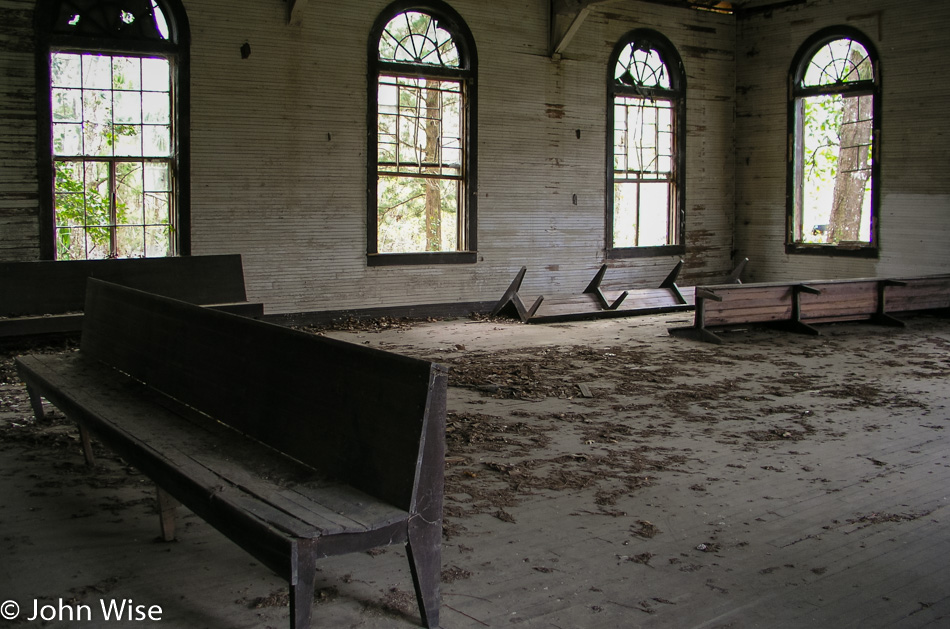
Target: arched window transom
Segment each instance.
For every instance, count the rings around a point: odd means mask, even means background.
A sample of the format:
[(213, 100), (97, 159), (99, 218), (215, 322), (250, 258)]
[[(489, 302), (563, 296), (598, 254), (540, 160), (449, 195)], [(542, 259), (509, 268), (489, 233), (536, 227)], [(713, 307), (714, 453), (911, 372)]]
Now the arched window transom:
[(398, 15), (387, 23), (379, 40), (379, 59), (384, 62), (393, 62), (443, 66), (449, 68), (459, 68), (459, 54), (451, 33), (440, 27), (437, 21), (431, 15), (414, 11), (407, 11)]

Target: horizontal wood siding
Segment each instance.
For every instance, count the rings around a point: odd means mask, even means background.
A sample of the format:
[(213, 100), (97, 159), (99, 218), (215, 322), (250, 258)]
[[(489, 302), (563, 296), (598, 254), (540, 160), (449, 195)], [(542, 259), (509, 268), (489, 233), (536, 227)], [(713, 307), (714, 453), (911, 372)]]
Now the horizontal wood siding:
[[(622, 12), (593, 12), (558, 62), (549, 57), (549, 3), (545, 1), (458, 0), (451, 3), (474, 33), (479, 58), (478, 93), (478, 261), (475, 265), (367, 267), (365, 255), (366, 119), (366, 43), (371, 24), (386, 2), (308, 4), (298, 25), (287, 25), (283, 3), (187, 2), (194, 38), (192, 53), (193, 239), (195, 253), (241, 252), (245, 257), (249, 298), (264, 301), (271, 313), (497, 299), (521, 265), (529, 266), (524, 292), (550, 294), (581, 291), (604, 261), (606, 60), (615, 42), (631, 28), (647, 26), (664, 32), (681, 51), (688, 74), (687, 263), (681, 282), (722, 279), (731, 267), (733, 187), (732, 183), (734, 20), (705, 14), (644, 3)], [(667, 275), (675, 258), (611, 262), (626, 285), (655, 285)], [(242, 60), (239, 47), (247, 41), (251, 55)]]
[(30, 260), (39, 258), (38, 188), (36, 165), (36, 144), (35, 72), (33, 30), (34, 2), (26, 0), (0, 0), (0, 260)]
[[(950, 19), (950, 3), (913, 0), (897, 3), (887, 0), (867, 0), (861, 3), (830, 0), (819, 0), (737, 20), (736, 244), (740, 255), (750, 257), (749, 278), (758, 281), (876, 276), (941, 272), (950, 269), (950, 182), (945, 171), (950, 159), (950, 84), (936, 79), (950, 54), (950, 39), (946, 34)], [(872, 39), (881, 56), (883, 97), (881, 184), (880, 258), (876, 260), (785, 254), (787, 87), (787, 73), (796, 50), (813, 33), (832, 24), (856, 27)]]

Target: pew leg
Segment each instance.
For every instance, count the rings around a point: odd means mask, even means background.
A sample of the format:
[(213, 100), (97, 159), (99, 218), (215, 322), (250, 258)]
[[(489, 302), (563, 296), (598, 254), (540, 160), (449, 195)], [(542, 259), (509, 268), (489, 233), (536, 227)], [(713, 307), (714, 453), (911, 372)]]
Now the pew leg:
[(886, 313), (876, 313), (871, 319), (872, 323), (893, 327), (906, 327), (906, 323), (902, 320), (896, 318)]
[(316, 571), (316, 561), (314, 543), (310, 540), (298, 540), (294, 547), (291, 562), (290, 595), (290, 609), (291, 629), (310, 629), (311, 620)]
[(34, 388), (27, 384), (27, 390), (34, 416), (37, 421), (41, 421), (45, 419), (45, 413), (44, 411), (41, 397)]
[(798, 320), (787, 321), (777, 322), (774, 327), (790, 332), (808, 335), (817, 336), (821, 336), (821, 331), (815, 327)]
[(684, 327), (680, 328), (669, 328), (668, 333), (672, 336), (710, 343), (717, 344), (722, 344), (722, 338), (716, 334), (704, 327)]
[(157, 498), (159, 510), (161, 535), (163, 540), (167, 542), (174, 541), (175, 537), (176, 513), (176, 509), (179, 503), (176, 499), (159, 487), (157, 487)]
[(409, 521), (407, 548), (407, 554), (423, 625), (430, 629), (439, 629), (441, 561), (441, 521), (435, 523), (427, 522), (417, 515)]
[(92, 448), (91, 440), (91, 436), (88, 430), (79, 422), (78, 426), (83, 453), (86, 464), (89, 467), (95, 467), (95, 459)]

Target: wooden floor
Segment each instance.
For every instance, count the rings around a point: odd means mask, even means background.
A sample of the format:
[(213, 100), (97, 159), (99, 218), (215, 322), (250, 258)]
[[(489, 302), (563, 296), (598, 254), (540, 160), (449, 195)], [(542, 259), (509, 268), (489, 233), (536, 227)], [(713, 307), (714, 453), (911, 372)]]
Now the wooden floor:
[[(688, 315), (655, 316), (550, 325), (465, 320), (369, 326), (326, 332), (337, 337), (434, 359), (451, 366), (443, 579), (442, 628), (456, 629), (488, 627), (605, 628), (950, 627), (950, 321), (918, 316), (903, 330), (850, 324), (823, 327), (824, 336), (810, 337), (756, 329), (724, 333), (725, 344), (713, 346), (668, 337), (666, 327), (687, 323)], [(117, 459), (100, 453), (101, 468), (85, 470), (76, 432), (61, 417), (37, 426), (6, 355), (0, 367), (0, 598), (21, 607), (20, 619), (3, 625), (62, 627), (122, 626), (287, 628), (286, 585), (199, 519), (186, 513), (177, 543), (160, 543), (150, 483)], [(420, 624), (403, 548), (394, 546), (384, 552), (326, 559), (320, 569), (315, 627), (412, 627)], [(162, 621), (102, 624), (100, 602), (161, 606)], [(57, 619), (27, 622), (36, 601)], [(94, 621), (58, 619), (88, 605)]]

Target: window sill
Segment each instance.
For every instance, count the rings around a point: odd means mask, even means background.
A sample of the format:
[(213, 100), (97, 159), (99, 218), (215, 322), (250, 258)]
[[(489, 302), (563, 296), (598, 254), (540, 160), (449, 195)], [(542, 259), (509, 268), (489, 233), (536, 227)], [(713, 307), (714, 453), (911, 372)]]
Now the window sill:
[(473, 264), (477, 262), (477, 252), (463, 252), (400, 253), (379, 254), (375, 253), (367, 254), (367, 266), (382, 266), (452, 264)]
[(828, 256), (835, 256), (857, 258), (870, 258), (875, 259), (879, 257), (879, 251), (876, 246), (867, 244), (841, 244), (837, 245), (825, 244), (786, 243), (785, 250), (787, 254), (794, 254)]
[(667, 245), (669, 246), (609, 248), (605, 251), (607, 259), (635, 258), (656, 257), (679, 255), (684, 255), (686, 251), (684, 245)]

